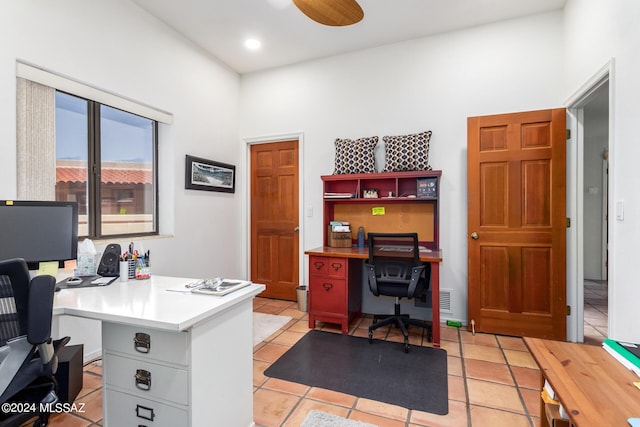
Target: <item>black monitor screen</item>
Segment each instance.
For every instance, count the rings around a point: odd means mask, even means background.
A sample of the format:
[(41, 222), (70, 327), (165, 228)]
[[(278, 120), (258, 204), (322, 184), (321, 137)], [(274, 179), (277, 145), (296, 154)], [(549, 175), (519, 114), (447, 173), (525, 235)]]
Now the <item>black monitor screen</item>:
[(49, 261), (58, 261), (61, 268), (65, 260), (77, 259), (78, 233), (78, 208), (76, 202), (32, 201), (0, 201), (0, 260), (15, 258), (23, 258), (28, 264), (30, 269), (38, 269), (38, 262)]

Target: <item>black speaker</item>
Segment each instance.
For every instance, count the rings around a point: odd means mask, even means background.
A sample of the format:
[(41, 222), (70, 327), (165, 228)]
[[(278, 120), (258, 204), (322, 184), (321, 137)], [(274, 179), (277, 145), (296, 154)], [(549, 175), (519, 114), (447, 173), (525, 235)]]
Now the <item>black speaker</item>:
[(97, 274), (104, 277), (114, 277), (119, 276), (119, 257), (121, 253), (121, 249), (119, 244), (108, 244), (104, 251), (97, 270)]
[(77, 345), (65, 346), (57, 353), (58, 361), (58, 368), (55, 377), (58, 383), (58, 396), (61, 402), (73, 402), (83, 387), (83, 344)]

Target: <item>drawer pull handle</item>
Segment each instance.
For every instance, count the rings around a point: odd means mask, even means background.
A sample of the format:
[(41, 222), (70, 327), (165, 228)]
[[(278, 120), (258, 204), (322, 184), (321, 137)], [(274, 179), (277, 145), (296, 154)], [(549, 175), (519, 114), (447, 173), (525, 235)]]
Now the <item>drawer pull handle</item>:
[(142, 390), (148, 391), (151, 387), (151, 372), (141, 369), (137, 369), (135, 377), (135, 383), (136, 387)]
[(319, 270), (324, 266), (324, 262), (320, 261), (316, 261), (315, 263), (314, 261), (314, 265), (317, 270)]
[(149, 353), (150, 349), (150, 335), (140, 332), (136, 332), (134, 340), (134, 347), (136, 351), (143, 353)]
[(155, 414), (152, 408), (147, 407), (140, 405), (136, 405), (136, 413), (137, 417), (151, 421), (154, 421), (155, 415)]
[(323, 283), (323, 287), (327, 292), (332, 289), (333, 285), (332, 283)]
[(343, 264), (341, 263), (339, 263), (335, 262), (337, 263), (332, 263), (331, 265), (334, 270), (337, 271), (342, 268)]

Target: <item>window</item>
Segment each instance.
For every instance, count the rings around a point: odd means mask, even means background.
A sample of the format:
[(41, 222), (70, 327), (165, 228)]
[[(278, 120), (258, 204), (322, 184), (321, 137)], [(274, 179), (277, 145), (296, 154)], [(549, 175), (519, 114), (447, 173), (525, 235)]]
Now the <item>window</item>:
[(79, 235), (92, 238), (152, 234), (158, 234), (157, 171), (157, 122), (153, 120), (86, 99), (56, 90), (55, 102), (56, 180), (55, 188), (56, 200), (67, 201), (77, 201), (79, 206)]

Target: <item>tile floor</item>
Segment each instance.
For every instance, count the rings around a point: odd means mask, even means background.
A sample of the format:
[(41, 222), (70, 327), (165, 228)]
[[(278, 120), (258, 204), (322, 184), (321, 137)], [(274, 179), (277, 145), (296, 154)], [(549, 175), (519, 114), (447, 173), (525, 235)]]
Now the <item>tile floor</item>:
[[(262, 372), (299, 340), (308, 330), (307, 314), (298, 310), (296, 302), (256, 298), (253, 311), (292, 316), (292, 321), (254, 348), (254, 420), (257, 427), (298, 427), (309, 411), (315, 409), (382, 427), (495, 426), (539, 426), (539, 370), (520, 338), (482, 334), (473, 335), (464, 329), (441, 325), (441, 347), (448, 351), (449, 397), (449, 413), (445, 417), (322, 389), (266, 377)], [(85, 365), (84, 386), (76, 401), (86, 403), (84, 414), (57, 414), (51, 417), (49, 427), (93, 427), (102, 425), (101, 365), (99, 361)], [(606, 283), (585, 283), (585, 342), (599, 345), (606, 332)], [(366, 337), (371, 318), (365, 317), (354, 322), (349, 334)], [(394, 328), (376, 331), (376, 338), (402, 342), (402, 335)], [(411, 345), (430, 345), (417, 329), (412, 329)], [(340, 333), (337, 325), (318, 323), (315, 328)]]
[(601, 345), (604, 339), (608, 334), (608, 288), (607, 281), (584, 280), (584, 342), (590, 344)]

